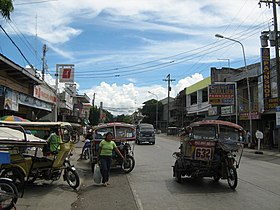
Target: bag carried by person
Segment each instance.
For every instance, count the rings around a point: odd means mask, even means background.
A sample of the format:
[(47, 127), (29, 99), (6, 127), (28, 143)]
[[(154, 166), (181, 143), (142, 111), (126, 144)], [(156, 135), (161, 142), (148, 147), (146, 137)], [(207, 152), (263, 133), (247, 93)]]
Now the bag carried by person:
[(102, 177), (99, 164), (95, 164), (93, 178), (95, 183), (100, 184), (102, 179)]

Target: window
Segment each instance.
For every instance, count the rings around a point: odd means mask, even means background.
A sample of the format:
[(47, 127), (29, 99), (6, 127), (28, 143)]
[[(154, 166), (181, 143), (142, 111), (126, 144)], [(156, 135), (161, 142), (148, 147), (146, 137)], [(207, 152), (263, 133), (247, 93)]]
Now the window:
[(191, 100), (191, 105), (197, 104), (197, 92), (196, 92), (194, 94), (193, 92), (190, 96)]
[(202, 102), (207, 102), (208, 100), (208, 88), (204, 88), (202, 91)]

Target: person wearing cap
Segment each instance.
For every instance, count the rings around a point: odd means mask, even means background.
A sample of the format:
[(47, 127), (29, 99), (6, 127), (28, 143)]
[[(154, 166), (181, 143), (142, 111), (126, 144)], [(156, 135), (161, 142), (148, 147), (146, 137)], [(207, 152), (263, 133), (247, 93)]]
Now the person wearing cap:
[(109, 185), (108, 180), (109, 182), (109, 175), (112, 159), (113, 149), (123, 160), (124, 158), (123, 156), (117, 147), (114, 141), (112, 141), (113, 135), (111, 132), (108, 132), (105, 136), (105, 140), (102, 140), (99, 145), (99, 151), (98, 149), (97, 159), (99, 160), (100, 164), (100, 168), (102, 176), (102, 182), (103, 186), (105, 186)]

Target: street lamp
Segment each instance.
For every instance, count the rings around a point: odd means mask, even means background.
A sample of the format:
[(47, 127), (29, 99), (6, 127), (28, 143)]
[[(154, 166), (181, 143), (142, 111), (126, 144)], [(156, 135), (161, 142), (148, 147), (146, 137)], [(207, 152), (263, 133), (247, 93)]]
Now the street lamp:
[[(249, 78), (247, 65), (246, 63), (245, 52), (243, 44), (239, 41), (231, 38), (225, 37), (224, 36), (220, 34), (216, 34), (215, 37), (220, 38), (226, 39), (240, 44), (242, 48), (244, 63), (247, 76), (246, 78), (247, 82), (248, 99), (248, 114), (250, 126), (250, 133), (252, 137), (252, 125), (251, 108), (251, 98), (250, 89)], [(251, 139), (250, 140), (251, 142)]]
[(158, 96), (155, 94), (149, 91), (147, 92), (155, 96), (156, 96), (157, 100), (156, 107), (156, 132), (158, 128)]

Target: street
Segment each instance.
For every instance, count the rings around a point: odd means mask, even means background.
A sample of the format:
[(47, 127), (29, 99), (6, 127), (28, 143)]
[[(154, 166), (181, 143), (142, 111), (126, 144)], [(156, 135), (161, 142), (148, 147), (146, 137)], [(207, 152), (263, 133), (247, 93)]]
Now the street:
[[(129, 174), (123, 174), (120, 169), (114, 169), (111, 173), (110, 186), (105, 187), (94, 184), (88, 160), (83, 160), (73, 161), (81, 177), (81, 187), (77, 192), (73, 191), (62, 179), (51, 184), (27, 186), (24, 198), (19, 199), (17, 209), (113, 209), (126, 209), (130, 210), (137, 209), (143, 210), (158, 209), (280, 209), (280, 182), (279, 178), (280, 170), (280, 159), (279, 154), (273, 155), (255, 155), (252, 150), (247, 149), (244, 153), (238, 173), (239, 178), (237, 187), (235, 191), (231, 190), (228, 185), (226, 180), (221, 180), (217, 183), (210, 178), (196, 179), (184, 178), (181, 184), (177, 183), (172, 176), (172, 166), (176, 160), (171, 156), (174, 151), (178, 151), (179, 143), (176, 139), (176, 137), (172, 140), (164, 134), (156, 135), (156, 145), (135, 145), (134, 149), (135, 153), (136, 165), (133, 171)], [(77, 159), (82, 144), (78, 143), (73, 159)]]

